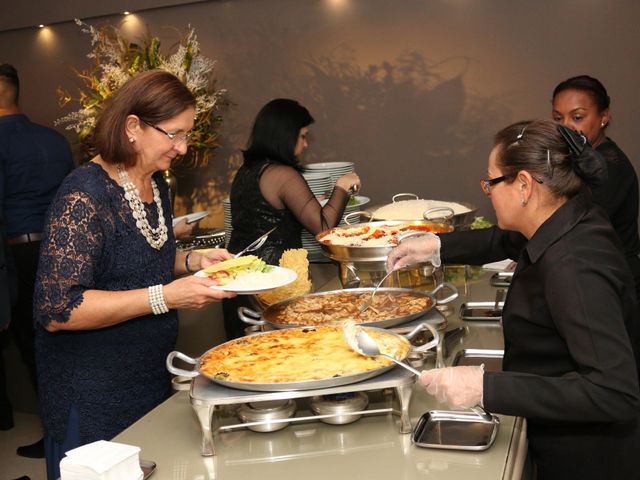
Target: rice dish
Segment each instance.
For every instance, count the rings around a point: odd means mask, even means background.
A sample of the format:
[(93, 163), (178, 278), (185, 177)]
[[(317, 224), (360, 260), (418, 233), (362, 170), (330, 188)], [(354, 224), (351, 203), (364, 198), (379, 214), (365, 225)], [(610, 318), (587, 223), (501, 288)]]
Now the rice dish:
[(232, 281), (225, 285), (225, 288), (240, 289), (245, 289), (262, 288), (266, 286), (281, 283), (288, 278), (288, 274), (280, 270), (274, 270), (276, 269), (266, 272), (252, 272), (246, 273), (237, 277)]
[[(373, 217), (378, 219), (391, 220), (410, 220), (423, 219), (423, 215), (426, 210), (438, 207), (447, 207), (452, 209), (454, 215), (469, 213), (471, 209), (459, 203), (433, 200), (418, 199), (397, 201), (379, 208), (373, 212)], [(440, 213), (434, 212), (432, 218), (436, 218)], [(447, 212), (441, 212), (444, 217)]]

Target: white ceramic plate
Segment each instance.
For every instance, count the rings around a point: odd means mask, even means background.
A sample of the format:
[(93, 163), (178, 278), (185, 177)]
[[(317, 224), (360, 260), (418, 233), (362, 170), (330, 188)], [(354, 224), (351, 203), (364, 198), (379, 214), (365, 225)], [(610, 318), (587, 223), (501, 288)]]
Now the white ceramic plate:
[(186, 219), (188, 223), (192, 223), (201, 219), (207, 216), (210, 213), (207, 211), (203, 211), (199, 212), (196, 212), (181, 216), (173, 218), (172, 222), (172, 226), (174, 226), (178, 223), (184, 219)]
[[(223, 286), (212, 286), (209, 288), (225, 291), (248, 295), (262, 293), (292, 283), (297, 277), (296, 272), (290, 269), (277, 266), (272, 266), (271, 271), (266, 273), (258, 272), (254, 272), (246, 274)], [(203, 270), (194, 274), (200, 277), (207, 277)]]

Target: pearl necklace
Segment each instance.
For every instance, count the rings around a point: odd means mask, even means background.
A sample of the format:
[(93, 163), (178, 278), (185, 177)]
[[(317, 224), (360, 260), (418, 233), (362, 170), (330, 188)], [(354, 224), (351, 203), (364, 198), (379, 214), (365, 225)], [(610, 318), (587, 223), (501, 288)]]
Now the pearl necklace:
[(159, 190), (154, 180), (151, 180), (154, 201), (157, 207), (158, 215), (158, 228), (152, 228), (146, 217), (146, 212), (138, 190), (132, 182), (126, 171), (122, 165), (118, 164), (116, 168), (122, 185), (125, 191), (124, 197), (128, 202), (137, 227), (152, 248), (159, 250), (168, 239), (168, 230), (165, 223), (164, 214), (161, 202)]

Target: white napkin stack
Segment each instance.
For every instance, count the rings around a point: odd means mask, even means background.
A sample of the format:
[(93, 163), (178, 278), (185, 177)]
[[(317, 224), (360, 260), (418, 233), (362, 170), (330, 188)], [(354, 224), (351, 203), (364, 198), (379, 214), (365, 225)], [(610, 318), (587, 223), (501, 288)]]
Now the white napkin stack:
[(139, 462), (139, 447), (114, 442), (100, 440), (66, 452), (66, 457), (61, 460), (60, 465), (61, 480), (143, 480), (143, 474)]

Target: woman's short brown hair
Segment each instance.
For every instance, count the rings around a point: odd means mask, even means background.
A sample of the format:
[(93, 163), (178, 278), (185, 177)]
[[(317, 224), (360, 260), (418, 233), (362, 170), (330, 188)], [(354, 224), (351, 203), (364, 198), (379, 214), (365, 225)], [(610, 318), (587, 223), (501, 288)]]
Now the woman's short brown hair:
[(136, 161), (136, 156), (134, 148), (128, 140), (125, 130), (127, 115), (137, 115), (142, 121), (154, 124), (172, 118), (190, 107), (195, 107), (196, 103), (194, 96), (186, 86), (176, 77), (169, 72), (158, 70), (153, 70), (140, 73), (130, 79), (110, 98), (97, 122), (93, 136), (93, 144), (103, 160), (109, 163), (122, 163), (127, 166), (133, 165)]
[(494, 138), (494, 144), (498, 149), (496, 159), (502, 173), (511, 181), (515, 179), (519, 171), (527, 171), (538, 181), (546, 186), (555, 197), (571, 197), (578, 193), (583, 185), (582, 180), (575, 172), (569, 147), (558, 130), (558, 124), (551, 121), (537, 120), (519, 122), (511, 125), (498, 132)]

